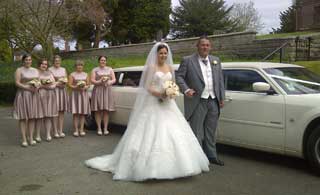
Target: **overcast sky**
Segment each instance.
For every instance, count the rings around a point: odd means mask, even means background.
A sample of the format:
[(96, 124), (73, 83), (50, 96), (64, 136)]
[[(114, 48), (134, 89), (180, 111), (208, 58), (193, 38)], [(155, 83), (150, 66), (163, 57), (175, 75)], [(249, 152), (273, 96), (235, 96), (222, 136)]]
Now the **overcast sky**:
[[(255, 7), (259, 12), (261, 16), (262, 21), (265, 25), (265, 28), (263, 29), (263, 33), (267, 33), (273, 30), (271, 29), (273, 28), (278, 28), (280, 24), (279, 25), (280, 21), (279, 16), (280, 12), (285, 10), (290, 6), (292, 5), (292, 0), (252, 0), (254, 3)], [(231, 6), (234, 3), (243, 3), (251, 1), (249, 0), (225, 0), (227, 4), (227, 5)], [(172, 5), (175, 6), (179, 5), (179, 0), (170, 0), (172, 1)]]

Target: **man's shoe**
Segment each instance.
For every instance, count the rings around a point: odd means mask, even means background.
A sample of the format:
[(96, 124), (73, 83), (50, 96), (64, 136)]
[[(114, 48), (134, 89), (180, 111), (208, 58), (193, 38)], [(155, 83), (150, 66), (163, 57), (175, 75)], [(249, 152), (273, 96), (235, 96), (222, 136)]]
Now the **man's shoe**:
[(215, 164), (220, 166), (224, 166), (224, 162), (218, 159), (213, 158), (209, 158), (209, 162), (212, 164)]

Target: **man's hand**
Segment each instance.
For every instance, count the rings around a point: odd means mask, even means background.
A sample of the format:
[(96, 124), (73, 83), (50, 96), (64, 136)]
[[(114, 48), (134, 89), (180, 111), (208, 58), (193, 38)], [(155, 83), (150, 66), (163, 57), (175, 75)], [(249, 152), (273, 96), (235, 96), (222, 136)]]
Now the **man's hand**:
[(220, 108), (223, 108), (224, 106), (224, 101), (222, 100), (219, 104)]
[(193, 97), (195, 93), (196, 92), (192, 89), (188, 89), (185, 93), (186, 96), (189, 97)]

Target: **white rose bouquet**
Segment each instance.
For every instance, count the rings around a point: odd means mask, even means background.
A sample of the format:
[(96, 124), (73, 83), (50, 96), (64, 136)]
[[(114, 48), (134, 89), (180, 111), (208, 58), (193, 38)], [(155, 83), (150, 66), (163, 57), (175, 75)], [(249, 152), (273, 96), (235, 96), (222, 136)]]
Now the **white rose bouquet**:
[(86, 86), (86, 82), (84, 81), (78, 81), (76, 85), (78, 86), (76, 87), (83, 88)]
[(179, 88), (177, 84), (175, 82), (171, 81), (166, 81), (163, 85), (163, 87), (165, 91), (166, 96), (171, 99), (175, 98), (175, 97), (179, 96)]
[(52, 80), (50, 79), (41, 79), (40, 81), (42, 85), (45, 85), (53, 83), (52, 82)]
[(111, 79), (109, 75), (106, 75), (102, 76), (102, 81), (105, 82)]
[(28, 84), (36, 88), (39, 88), (41, 84), (41, 82), (37, 79), (32, 79), (32, 80), (28, 82)]
[(66, 77), (62, 77), (58, 79), (58, 82), (64, 84), (68, 82), (68, 79)]

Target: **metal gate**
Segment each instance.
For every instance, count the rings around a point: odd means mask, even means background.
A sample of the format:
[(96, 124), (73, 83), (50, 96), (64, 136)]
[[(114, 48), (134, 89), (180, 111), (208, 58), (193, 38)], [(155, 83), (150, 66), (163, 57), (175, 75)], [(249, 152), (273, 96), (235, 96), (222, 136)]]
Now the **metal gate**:
[(297, 37), (296, 36), (295, 43), (295, 61), (301, 61), (310, 60), (311, 46), (312, 42), (312, 38), (310, 37), (303, 38)]

